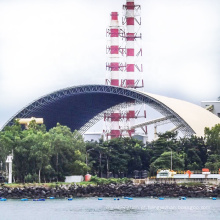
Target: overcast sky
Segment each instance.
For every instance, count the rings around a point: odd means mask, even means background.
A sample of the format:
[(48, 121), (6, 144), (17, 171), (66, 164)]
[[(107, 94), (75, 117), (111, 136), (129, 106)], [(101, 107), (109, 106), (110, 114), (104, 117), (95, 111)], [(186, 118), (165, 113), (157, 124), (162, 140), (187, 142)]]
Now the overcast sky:
[[(0, 128), (19, 110), (34, 100), (53, 91), (71, 86), (85, 84), (104, 84), (106, 57), (105, 53), (106, 41), (106, 28), (109, 24), (111, 11), (117, 11), (122, 15), (122, 4), (125, 4), (125, 0), (21, 0), (0, 0)], [(145, 91), (162, 95), (181, 99), (198, 104), (203, 100), (216, 100), (220, 93), (219, 85), (220, 79), (220, 61), (220, 0), (136, 0), (142, 7), (143, 58)]]

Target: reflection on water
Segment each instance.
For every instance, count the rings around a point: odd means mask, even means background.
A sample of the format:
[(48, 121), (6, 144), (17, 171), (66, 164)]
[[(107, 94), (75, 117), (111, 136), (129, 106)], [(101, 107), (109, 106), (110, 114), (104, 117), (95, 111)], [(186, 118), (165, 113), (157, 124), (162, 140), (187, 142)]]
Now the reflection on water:
[(34, 202), (32, 201), (8, 200), (4, 202), (0, 202), (0, 220), (23, 219), (21, 220), (39, 219), (43, 220), (58, 219), (66, 220), (71, 219), (115, 219), (161, 219), (165, 220), (198, 219), (220, 219), (220, 199), (215, 201), (208, 199), (197, 199), (187, 198), (187, 200), (179, 200), (178, 198), (166, 199), (163, 200), (147, 198), (135, 198), (132, 200), (122, 199), (118, 200), (114, 200), (114, 198), (103, 198), (103, 200), (99, 200), (96, 198), (83, 199), (81, 198), (77, 198), (70, 201), (63, 199), (58, 199)]

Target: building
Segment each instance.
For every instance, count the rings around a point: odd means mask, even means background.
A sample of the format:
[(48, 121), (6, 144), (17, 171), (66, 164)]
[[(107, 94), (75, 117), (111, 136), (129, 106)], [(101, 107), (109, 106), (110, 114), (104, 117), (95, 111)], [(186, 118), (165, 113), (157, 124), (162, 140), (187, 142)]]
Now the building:
[(220, 98), (219, 96), (217, 101), (202, 101), (201, 104), (202, 107), (205, 108), (211, 112), (219, 117), (220, 117)]
[(141, 134), (135, 134), (131, 137), (137, 140), (142, 141), (145, 145), (147, 141), (147, 135)]
[(220, 118), (200, 106), (181, 100), (176, 99), (130, 89), (126, 88), (102, 85), (85, 85), (81, 86), (75, 86), (53, 92), (37, 99), (22, 109), (8, 120), (8, 122), (2, 127), (13, 125), (15, 119), (20, 118), (31, 118), (29, 117), (43, 118), (47, 129), (55, 127), (58, 121), (62, 125), (68, 126), (72, 131), (77, 130), (82, 134), (83, 134), (104, 117), (104, 113), (107, 109), (125, 102), (131, 102), (132, 100), (144, 103), (155, 109), (174, 124), (182, 134), (187, 136), (195, 135), (199, 137), (204, 136), (204, 128), (207, 127), (211, 128), (220, 123)]
[(85, 141), (94, 142), (96, 141), (99, 142), (99, 140), (103, 138), (103, 133), (101, 132), (86, 132), (84, 135), (84, 139)]

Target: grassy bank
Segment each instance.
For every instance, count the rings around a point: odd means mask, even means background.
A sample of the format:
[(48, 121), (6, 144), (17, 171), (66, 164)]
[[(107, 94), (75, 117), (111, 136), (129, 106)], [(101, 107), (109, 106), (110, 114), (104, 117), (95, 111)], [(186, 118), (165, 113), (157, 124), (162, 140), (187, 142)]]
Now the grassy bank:
[(90, 181), (87, 182), (85, 181), (78, 183), (72, 183), (60, 182), (42, 183), (14, 183), (10, 184), (2, 183), (1, 186), (3, 186), (11, 188), (16, 188), (33, 187), (38, 187), (55, 188), (56, 186), (65, 185), (75, 184), (80, 185), (100, 185), (117, 184), (121, 184), (132, 183), (132, 179), (126, 178), (117, 178), (119, 179), (114, 178), (110, 178), (106, 179), (107, 178), (101, 178), (94, 176), (93, 176)]

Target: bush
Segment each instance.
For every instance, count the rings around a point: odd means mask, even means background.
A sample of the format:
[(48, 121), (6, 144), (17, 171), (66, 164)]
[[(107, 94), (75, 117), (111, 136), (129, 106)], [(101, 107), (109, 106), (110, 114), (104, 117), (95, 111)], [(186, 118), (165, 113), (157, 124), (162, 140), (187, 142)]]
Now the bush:
[(33, 178), (31, 174), (30, 173), (24, 177), (24, 181), (27, 183), (32, 183), (33, 182)]
[(205, 184), (198, 182), (189, 182), (185, 183), (179, 183), (178, 185), (189, 187), (193, 187), (202, 186)]
[(100, 178), (96, 176), (92, 176), (91, 179), (91, 181), (89, 181), (98, 185), (114, 184), (116, 185), (117, 184), (123, 184), (132, 183), (132, 180), (128, 178), (110, 178), (108, 179), (104, 178)]

